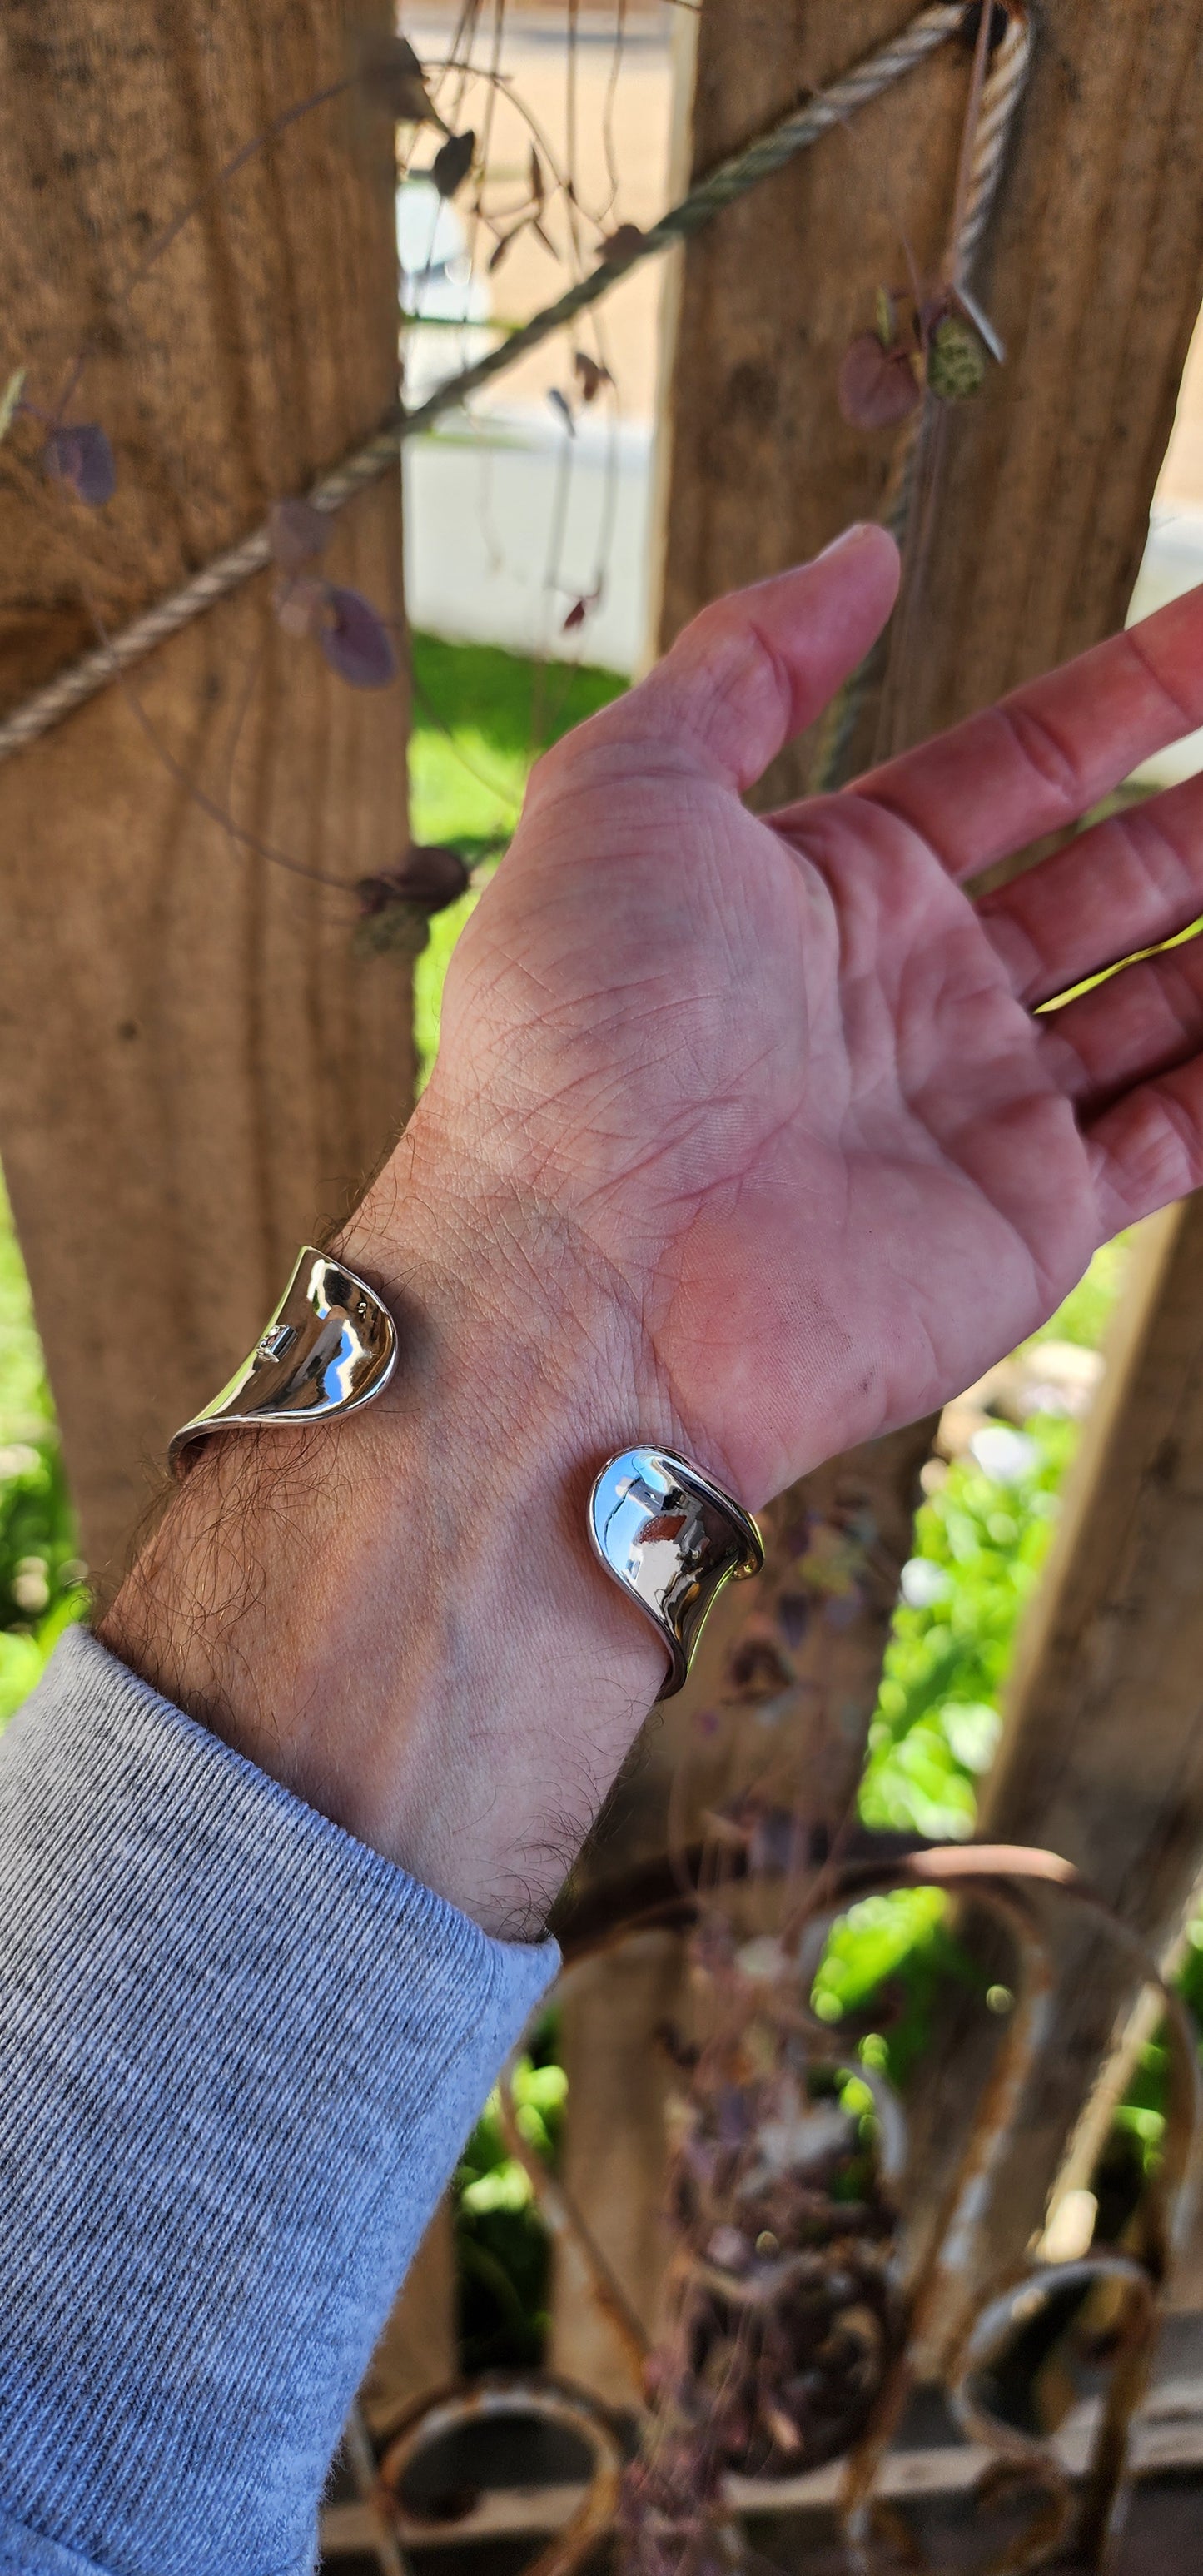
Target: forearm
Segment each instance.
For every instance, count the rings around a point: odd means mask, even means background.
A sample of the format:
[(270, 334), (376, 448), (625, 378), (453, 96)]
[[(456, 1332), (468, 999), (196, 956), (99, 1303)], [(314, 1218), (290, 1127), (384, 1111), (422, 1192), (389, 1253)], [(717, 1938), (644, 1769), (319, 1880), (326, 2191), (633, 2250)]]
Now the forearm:
[(387, 1393), (362, 1412), (316, 1429), (223, 1434), (200, 1455), (103, 1625), (104, 1640), (141, 1675), (303, 1798), (498, 1933), (536, 1929), (664, 1677), (663, 1650), (599, 1570), (588, 1546), (584, 1505), (603, 1456), (634, 1438), (679, 1439), (670, 1404), (641, 1371), (611, 1282), (540, 1231), (538, 1211), (462, 1185), (453, 1156), (416, 1153), (406, 1140), (384, 1183), (340, 1240), (340, 1251), (384, 1293), (399, 1323), (399, 1364)]

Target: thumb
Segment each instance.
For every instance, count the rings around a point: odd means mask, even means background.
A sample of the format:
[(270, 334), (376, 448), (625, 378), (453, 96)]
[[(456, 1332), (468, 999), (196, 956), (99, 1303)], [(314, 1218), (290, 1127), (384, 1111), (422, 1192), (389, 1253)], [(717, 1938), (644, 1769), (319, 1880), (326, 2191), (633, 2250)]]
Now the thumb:
[(638, 686), (592, 722), (599, 735), (612, 727), (624, 737), (677, 743), (689, 747), (698, 763), (741, 793), (755, 782), (786, 741), (812, 721), (877, 639), (896, 601), (900, 558), (892, 537), (873, 523), (851, 527), (812, 562), (733, 593), (707, 606), (683, 631), (666, 656)]

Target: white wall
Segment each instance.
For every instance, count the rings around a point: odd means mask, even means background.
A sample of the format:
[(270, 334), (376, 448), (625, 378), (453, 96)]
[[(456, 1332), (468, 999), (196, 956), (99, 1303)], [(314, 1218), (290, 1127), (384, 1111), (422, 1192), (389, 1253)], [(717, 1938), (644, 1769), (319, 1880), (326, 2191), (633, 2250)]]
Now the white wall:
[[(579, 415), (573, 436), (548, 404), (546, 413), (531, 409), (452, 415), (434, 433), (405, 444), (404, 455), (406, 586), (410, 622), (453, 640), (493, 642), (525, 654), (548, 655), (631, 671), (642, 653), (648, 612), (651, 430), (647, 422), (611, 423), (599, 412)], [(563, 633), (564, 620), (575, 600), (593, 591), (601, 572), (603, 594), (579, 628)]]

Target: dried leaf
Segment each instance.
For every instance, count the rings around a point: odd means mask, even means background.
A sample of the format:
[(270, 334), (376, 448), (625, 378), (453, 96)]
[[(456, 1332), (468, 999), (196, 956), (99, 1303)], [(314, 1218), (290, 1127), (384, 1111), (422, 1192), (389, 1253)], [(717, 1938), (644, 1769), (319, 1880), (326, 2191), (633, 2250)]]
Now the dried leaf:
[(7, 436), (20, 407), (28, 370), (21, 366), (11, 374), (0, 396), (0, 440)]
[(361, 688), (376, 688), (388, 685), (396, 675), (397, 663), (393, 643), (377, 611), (363, 595), (354, 589), (325, 585), (322, 616), (313, 631), (327, 664), (350, 685)]
[(429, 95), (422, 66), (412, 46), (402, 37), (367, 32), (359, 38), (356, 78), (361, 90), (373, 103), (385, 109), (398, 123), (434, 122), (445, 134), (449, 131)]
[(558, 258), (559, 254), (554, 243), (547, 232), (538, 216), (533, 216), (529, 218), (530, 227), (536, 236), (553, 258)]
[(562, 632), (567, 633), (581, 627), (585, 621), (590, 603), (582, 597), (574, 603), (563, 620)]
[(561, 415), (571, 435), (575, 435), (575, 421), (570, 405), (565, 396), (559, 388), (553, 387), (548, 389), (548, 401)]
[(628, 265), (641, 254), (645, 238), (640, 228), (631, 223), (623, 223), (608, 237), (604, 238), (599, 248), (599, 260), (608, 267), (619, 269)]
[(609, 369), (584, 351), (578, 350), (574, 352), (574, 369), (581, 386), (583, 401), (587, 404), (592, 402), (603, 384), (614, 382)]
[(851, 427), (872, 430), (897, 424), (917, 408), (923, 397), (906, 351), (886, 352), (875, 331), (866, 331), (852, 339), (841, 366), (838, 385), (839, 406), (844, 419)]
[(376, 913), (397, 902), (421, 905), (429, 914), (441, 910), (460, 898), (470, 888), (469, 870), (460, 852), (450, 846), (412, 844), (397, 865), (359, 881), (356, 889), (365, 914)]
[(537, 149), (533, 142), (530, 147), (530, 191), (536, 206), (541, 209), (546, 200), (546, 187), (541, 160)]
[(102, 507), (112, 497), (116, 483), (115, 464), (109, 439), (97, 424), (76, 423), (51, 431), (41, 454), (47, 474), (68, 486), (86, 507)]
[(937, 324), (928, 345), (926, 370), (928, 384), (933, 393), (948, 402), (971, 398), (980, 391), (986, 373), (987, 357), (982, 340), (972, 325), (955, 314), (949, 314)]
[(304, 500), (291, 498), (276, 502), (269, 513), (269, 541), (273, 560), (286, 572), (298, 572), (322, 554), (330, 536), (331, 522), (329, 514), (320, 511)]
[(524, 223), (519, 223), (514, 226), (509, 233), (503, 235), (498, 239), (487, 263), (488, 273), (492, 274), (497, 270), (512, 244), (524, 228)]
[(435, 155), (431, 174), (440, 197), (451, 199), (471, 171), (476, 139), (474, 129), (467, 129), (462, 134), (450, 136)]

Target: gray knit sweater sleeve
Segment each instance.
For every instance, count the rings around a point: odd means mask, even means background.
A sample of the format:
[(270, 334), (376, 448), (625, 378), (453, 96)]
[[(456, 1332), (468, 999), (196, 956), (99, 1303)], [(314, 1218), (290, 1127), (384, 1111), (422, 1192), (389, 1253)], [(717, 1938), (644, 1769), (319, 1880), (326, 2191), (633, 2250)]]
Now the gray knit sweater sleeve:
[(316, 2502), (345, 2413), (398, 2283), (484, 2095), (556, 1965), (554, 1946), (503, 1945), (273, 1782), (138, 1681), (83, 1631), (71, 1632), (0, 1748), (0, 2568), (65, 2576), (301, 2576), (313, 2566)]

